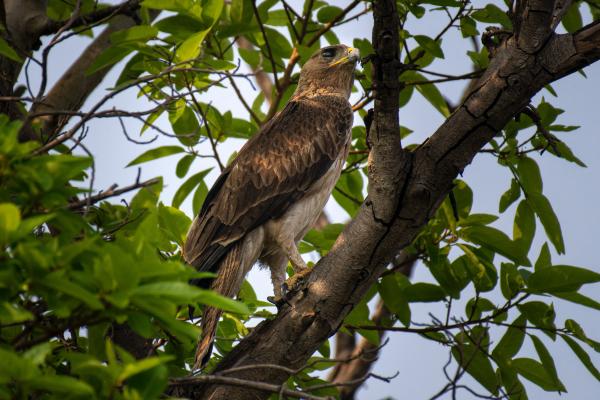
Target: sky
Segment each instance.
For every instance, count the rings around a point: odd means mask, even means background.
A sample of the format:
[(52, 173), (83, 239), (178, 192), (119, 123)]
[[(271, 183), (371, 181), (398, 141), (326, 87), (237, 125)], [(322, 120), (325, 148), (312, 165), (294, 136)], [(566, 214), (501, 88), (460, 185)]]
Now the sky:
[[(567, 253), (559, 256), (553, 252), (553, 263), (583, 266), (599, 272), (596, 229), (600, 224), (600, 211), (597, 205), (600, 194), (600, 159), (596, 153), (600, 145), (600, 114), (599, 110), (600, 62), (585, 69), (587, 79), (576, 73), (553, 84), (558, 99), (545, 90), (533, 98), (532, 103), (537, 105), (543, 96), (555, 106), (566, 110), (557, 122), (566, 125), (581, 125), (580, 129), (560, 136), (587, 165), (585, 169), (548, 154), (534, 157), (540, 166), (544, 182), (544, 190), (561, 222)], [(357, 397), (361, 399), (378, 399), (389, 397), (412, 399), (428, 399), (446, 383), (441, 369), (447, 360), (448, 349), (413, 334), (392, 333), (373, 371), (384, 376), (400, 373), (391, 383), (369, 380)], [(90, 131), (84, 142), (94, 155), (96, 167), (95, 189), (104, 189), (115, 183), (125, 187), (136, 179), (137, 169), (125, 167), (130, 161), (150, 147), (133, 144), (125, 139), (118, 120), (102, 119), (90, 124)], [(524, 380), (531, 399), (564, 399), (593, 400), (600, 392), (600, 383), (596, 381), (564, 343), (559, 340), (553, 343), (544, 337), (544, 341), (554, 356), (559, 374), (569, 393), (561, 395), (545, 392)], [(510, 186), (510, 177), (505, 169), (497, 167), (495, 158), (481, 153), (465, 170), (462, 177), (475, 192), (472, 212), (498, 214), (498, 198)], [(420, 96), (414, 95), (411, 103), (400, 111), (400, 122), (414, 131), (404, 144), (423, 142), (443, 121), (443, 117)], [(445, 59), (436, 61), (429, 69), (450, 74), (460, 74), (470, 71), (465, 52), (470, 49), (468, 41), (463, 40), (458, 32), (451, 30), (444, 40)], [(168, 204), (182, 181), (174, 175), (178, 156), (165, 158), (142, 165), (142, 180), (162, 175), (166, 185), (161, 199)], [(49, 82), (55, 82), (66, 68), (89, 42), (87, 38), (76, 38), (60, 45), (50, 54)], [(600, 325), (597, 312), (575, 305), (560, 301), (554, 303), (560, 321), (570, 317), (579, 322), (590, 337), (600, 339)], [(241, 118), (249, 118), (240, 103), (226, 89), (210, 90), (202, 99), (222, 110), (228, 109)], [(342, 43), (349, 44), (356, 38), (371, 38), (372, 18), (368, 15), (335, 30)], [(446, 22), (442, 14), (438, 13), (430, 19), (413, 21), (407, 27), (413, 34), (437, 32)], [(413, 320), (423, 322), (430, 322), (429, 313), (445, 315), (444, 304), (417, 304), (412, 305)], [(271, 295), (271, 283), (267, 272), (256, 268), (248, 276), (261, 298)], [(133, 110), (144, 109), (144, 102), (133, 92), (126, 92), (109, 106)], [(84, 105), (84, 110), (94, 104), (116, 80), (122, 64), (118, 64)], [(456, 102), (463, 90), (465, 82), (455, 82), (439, 86), (443, 94)], [(325, 208), (332, 222), (344, 222), (349, 217), (332, 199)], [(493, 226), (510, 233), (515, 210), (513, 204)], [(238, 140), (232, 140), (220, 146), (221, 158), (225, 160), (243, 144)], [(539, 222), (531, 256), (535, 259), (545, 239), (545, 235)], [(417, 265), (412, 281), (431, 281), (431, 277), (424, 265)], [(247, 82), (240, 82), (243, 94), (251, 100), (258, 94)], [(207, 160), (194, 161), (191, 171), (199, 171), (209, 167)], [(178, 143), (172, 138), (160, 137), (151, 147)], [(181, 208), (192, 218), (191, 203), (189, 198)], [(598, 298), (596, 286), (586, 288), (583, 293)], [(485, 392), (471, 378), (465, 378), (465, 382), (480, 392)], [(137, 124), (127, 123), (130, 135), (140, 129)], [(33, 67), (29, 73), (34, 86), (39, 83)], [(529, 344), (520, 351), (531, 356), (535, 353)], [(592, 353), (592, 359), (600, 368), (600, 356)], [(170, 129), (169, 123), (163, 120), (158, 122), (163, 129)], [(460, 392), (458, 399), (474, 398), (464, 392)], [(209, 183), (216, 179), (217, 172), (212, 172), (208, 178)], [(500, 297), (488, 296), (492, 301), (503, 302)], [(348, 1), (334, 1), (341, 6)], [(150, 138), (148, 131), (143, 138)], [(499, 340), (498, 334), (491, 339)]]

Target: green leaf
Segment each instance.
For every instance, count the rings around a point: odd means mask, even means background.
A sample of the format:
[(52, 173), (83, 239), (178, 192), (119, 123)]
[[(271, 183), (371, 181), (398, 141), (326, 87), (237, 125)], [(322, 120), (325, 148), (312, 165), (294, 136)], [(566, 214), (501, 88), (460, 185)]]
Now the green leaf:
[(191, 220), (181, 211), (173, 207), (165, 206), (160, 202), (158, 209), (158, 219), (160, 228), (165, 232), (168, 239), (177, 243), (182, 247), (186, 238), (188, 229), (191, 224)]
[(5, 324), (10, 324), (32, 320), (34, 319), (34, 315), (30, 312), (25, 309), (18, 306), (14, 304), (7, 302), (2, 302), (0, 305), (0, 323)]
[(579, 8), (582, 2), (573, 2), (570, 6), (567, 12), (561, 20), (562, 24), (567, 31), (567, 32), (572, 33), (582, 28), (583, 26), (583, 20)]
[(134, 51), (134, 47), (130, 46), (110, 46), (99, 55), (95, 59), (88, 69), (85, 71), (88, 76), (93, 74), (107, 67), (111, 66), (115, 64), (123, 59), (133, 51)]
[(435, 302), (440, 301), (446, 298), (446, 293), (440, 286), (429, 283), (422, 282), (418, 282), (406, 287), (404, 291), (406, 298), (408, 302)]
[(491, 291), (495, 286), (498, 278), (496, 269), (491, 262), (480, 257), (476, 253), (476, 249), (464, 244), (460, 243), (457, 245), (462, 249), (465, 254), (454, 261), (457, 263), (462, 262), (469, 273), (469, 275), (475, 286), (476, 290), (483, 292)]
[(552, 265), (551, 256), (548, 245), (546, 242), (542, 245), (538, 258), (535, 263), (535, 270), (537, 271), (551, 266)]
[(188, 196), (194, 188), (202, 183), (206, 175), (210, 172), (212, 168), (200, 172), (193, 175), (184, 182), (179, 188), (176, 192), (173, 198), (172, 203), (172, 207), (178, 208)]
[[(470, 213), (472, 207), (473, 201), (473, 193), (471, 188), (464, 181), (459, 179), (454, 179), (454, 186), (452, 192), (456, 201), (456, 206), (459, 219), (464, 219), (468, 217)], [(484, 215), (483, 213), (478, 215)]]
[(562, 387), (557, 385), (545, 370), (543, 365), (537, 361), (529, 358), (520, 358), (512, 360), (512, 365), (518, 373), (528, 380), (547, 391), (564, 391)]
[(576, 292), (553, 292), (552, 295), (562, 299), (568, 301), (588, 307), (593, 309), (600, 310), (600, 303), (586, 296)]
[(169, 370), (164, 364), (163, 364), (139, 373), (133, 376), (127, 380), (127, 386), (135, 390), (141, 399), (155, 399), (160, 398), (166, 387), (168, 382)]
[(420, 84), (416, 86), (417, 91), (445, 117), (447, 117), (451, 114), (446, 101), (443, 96), (435, 84)]
[(483, 297), (476, 297), (469, 299), (465, 307), (465, 312), (469, 319), (470, 320), (479, 320), (484, 312), (495, 311), (496, 309), (495, 305), (488, 299)]
[(468, 216), (464, 219), (459, 222), (459, 226), (463, 227), (477, 225), (488, 225), (494, 222), (498, 219), (498, 216), (493, 215), (489, 214), (478, 213), (476, 214), (472, 214)]
[(20, 211), (14, 204), (10, 203), (0, 203), (0, 243), (5, 243), (9, 240), (10, 235), (18, 229), (21, 222), (21, 218)]
[(119, 45), (124, 43), (140, 41), (144, 42), (150, 39), (155, 38), (158, 34), (158, 30), (156, 27), (145, 25), (138, 25), (127, 29), (115, 32), (111, 34), (110, 40), (113, 45)]
[(243, 303), (221, 295), (211, 290), (205, 290), (199, 289), (202, 293), (197, 299), (198, 302), (230, 312), (240, 314), (246, 315), (250, 314), (250, 310), (248, 309), (247, 305)]
[(468, 37), (477, 36), (479, 33), (476, 27), (476, 22), (471, 18), (467, 16), (464, 16), (460, 18), (460, 25), (461, 33), (464, 38)]
[(186, 0), (145, 0), (142, 2), (142, 6), (149, 8), (161, 10), (166, 10), (179, 12), (183, 12), (192, 11), (187, 9), (191, 3)]
[(552, 356), (543, 343), (538, 337), (534, 335), (530, 335), (537, 353), (547, 374), (552, 380), (555, 386), (560, 388), (559, 390), (566, 393), (566, 389), (563, 384), (560, 380), (557, 373), (555, 364)]
[(524, 303), (517, 306), (521, 313), (526, 316), (527, 320), (537, 327), (542, 328), (544, 333), (554, 340), (556, 335), (556, 328), (554, 321), (556, 315), (553, 306), (539, 301), (533, 301)]
[(446, 292), (456, 299), (460, 298), (460, 293), (470, 281), (469, 277), (469, 273), (465, 264), (461, 262), (457, 259), (451, 264), (447, 257), (442, 255), (437, 257), (431, 256), (431, 261), (426, 263), (433, 276)]
[(542, 193), (532, 193), (528, 195), (527, 199), (530, 205), (540, 220), (548, 237), (559, 254), (565, 253), (565, 247), (559, 220), (558, 219), (548, 199)]
[[(269, 44), (273, 53), (274, 57), (289, 58), (292, 52), (292, 47), (289, 42), (287, 38), (283, 34), (276, 30), (271, 28), (266, 28), (265, 31)], [(267, 69), (271, 69), (270, 63), (264, 63), (263, 66)]]
[(340, 206), (352, 217), (357, 213), (363, 201), (363, 181), (362, 176), (359, 170), (355, 170), (349, 173), (345, 173), (341, 175), (332, 194), (333, 197)]
[(560, 335), (561, 337), (567, 344), (580, 360), (583, 364), (588, 370), (596, 379), (600, 381), (600, 373), (593, 363), (589, 355), (575, 340), (570, 337), (566, 335)]
[(459, 231), (459, 236), (473, 243), (478, 244), (495, 252), (521, 265), (530, 266), (531, 264), (526, 255), (518, 244), (514, 242), (505, 234), (497, 229), (486, 226), (472, 226), (464, 228)]
[(492, 355), (494, 358), (501, 357), (508, 360), (512, 359), (518, 352), (521, 348), (524, 341), (525, 334), (526, 320), (525, 316), (519, 315), (510, 325), (494, 349)]
[(43, 286), (68, 295), (81, 301), (94, 310), (100, 310), (104, 308), (97, 295), (72, 282), (62, 275), (62, 271), (56, 271), (45, 276), (36, 283)]
[(519, 198), (521, 193), (520, 186), (516, 180), (512, 178), (511, 183), (511, 187), (507, 191), (503, 193), (500, 199), (499, 208), (499, 212), (502, 213), (513, 203)]
[(197, 18), (183, 14), (179, 14), (170, 16), (159, 21), (155, 24), (156, 28), (163, 32), (171, 34), (182, 40), (182, 41), (204, 28), (204, 24), (200, 22)]
[(514, 264), (508, 263), (502, 263), (501, 266), (500, 283), (501, 289), (503, 296), (507, 299), (511, 299), (515, 297), (525, 286), (525, 281), (523, 277), (519, 272), (517, 268)]
[(189, 170), (190, 167), (194, 160), (195, 160), (196, 156), (192, 154), (187, 154), (181, 158), (177, 164), (176, 169), (176, 173), (177, 177), (182, 178), (186, 175)]
[(555, 107), (549, 103), (543, 100), (537, 107), (538, 113), (539, 113), (542, 124), (547, 127), (555, 121), (560, 114), (564, 113), (564, 110)]
[(526, 157), (522, 157), (518, 159), (517, 167), (517, 171), (521, 182), (527, 194), (538, 193), (542, 193), (543, 186), (542, 181), (541, 174), (539, 168), (537, 164), (533, 159)]
[(561, 141), (556, 143), (555, 142), (556, 152), (552, 145), (548, 147), (548, 151), (566, 160), (574, 163), (582, 167), (586, 168), (588, 166), (584, 162), (574, 155), (573, 151), (563, 142)]
[(93, 388), (85, 382), (70, 376), (60, 375), (44, 375), (35, 378), (27, 383), (31, 388), (69, 395), (88, 396), (88, 398), (93, 398), (95, 392)]
[(394, 274), (391, 274), (384, 276), (378, 284), (378, 290), (387, 308), (396, 315), (405, 326), (409, 326), (410, 324), (411, 311), (407, 300)]
[(196, 33), (187, 38), (179, 47), (176, 52), (176, 56), (179, 61), (187, 61), (195, 59), (200, 53), (202, 43), (205, 38), (210, 31), (210, 28)]
[(508, 30), (512, 30), (512, 24), (508, 15), (497, 6), (492, 4), (487, 4), (485, 8), (477, 10), (471, 14), (471, 17), (478, 21), (488, 23), (497, 23), (501, 24), (504, 28)]
[(175, 357), (171, 356), (163, 356), (161, 357), (151, 357), (147, 358), (125, 365), (122, 371), (117, 378), (117, 384), (121, 385), (120, 384), (131, 377), (140, 373), (144, 372), (157, 366), (172, 360)]
[(213, 26), (218, 20), (222, 12), (225, 3), (221, 0), (202, 0), (202, 10), (201, 15), (203, 22), (208, 25)]
[(334, 6), (326, 6), (320, 8), (317, 13), (317, 20), (322, 23), (327, 23), (332, 21), (339, 15), (343, 12), (341, 8)]
[(452, 349), (452, 354), (459, 364), (476, 380), (491, 393), (496, 394), (498, 393), (499, 382), (489, 359), (478, 347), (476, 344), (463, 344), (465, 345), (455, 346)]
[(461, 1), (453, 0), (423, 0), (418, 3), (423, 4), (430, 4), (435, 6), (446, 7), (459, 7), (462, 3), (459, 2)]
[(528, 280), (528, 286), (532, 291), (539, 292), (569, 292), (578, 290), (584, 284), (600, 282), (600, 274), (590, 270), (578, 267), (563, 265), (556, 266), (540, 269), (531, 274)]
[(169, 156), (175, 154), (181, 153), (185, 151), (185, 149), (179, 146), (162, 146), (157, 148), (151, 149), (145, 152), (136, 158), (127, 165), (128, 167), (150, 161), (160, 158)]
[(443, 59), (444, 55), (439, 41), (436, 41), (429, 37), (424, 35), (415, 35), (414, 38), (417, 42), (425, 51), (429, 53), (435, 57)]
[(9, 45), (7, 41), (0, 37), (0, 55), (2, 55), (10, 59), (19, 63), (23, 62), (22, 58), (18, 55), (14, 49)]
[(528, 253), (531, 247), (535, 232), (536, 224), (535, 215), (526, 200), (522, 200), (517, 208), (515, 215), (513, 231), (513, 240), (522, 250), (524, 254)]
[(209, 191), (206, 184), (203, 180), (198, 186), (193, 196), (192, 207), (194, 215), (196, 215), (199, 213)]
[(131, 292), (132, 296), (144, 296), (168, 299), (178, 303), (176, 304), (190, 304), (197, 300), (202, 294), (202, 290), (185, 282), (176, 282), (159, 282), (146, 284), (136, 287)]

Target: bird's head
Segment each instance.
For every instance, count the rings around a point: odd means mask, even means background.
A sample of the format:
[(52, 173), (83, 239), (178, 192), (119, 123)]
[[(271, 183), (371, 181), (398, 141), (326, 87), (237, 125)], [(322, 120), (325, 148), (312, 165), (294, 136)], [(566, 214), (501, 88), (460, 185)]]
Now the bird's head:
[(312, 94), (333, 94), (342, 95), (348, 98), (352, 87), (354, 76), (354, 71), (357, 63), (360, 59), (360, 53), (357, 49), (340, 44), (322, 48), (315, 52), (306, 62), (302, 68), (296, 92), (296, 96)]

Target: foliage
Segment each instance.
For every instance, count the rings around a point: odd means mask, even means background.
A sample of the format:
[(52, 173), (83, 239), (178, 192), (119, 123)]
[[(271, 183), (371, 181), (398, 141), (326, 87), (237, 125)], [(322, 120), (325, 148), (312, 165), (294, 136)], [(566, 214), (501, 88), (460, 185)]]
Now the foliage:
[[(273, 316), (246, 281), (237, 302), (188, 284), (191, 279), (209, 277), (181, 263), (181, 246), (191, 220), (179, 208), (191, 195), (194, 214), (199, 210), (208, 192), (207, 169), (199, 171), (197, 159), (211, 157), (214, 169), (224, 165), (216, 148), (228, 139), (247, 139), (285, 103), (292, 93), (298, 70), (284, 66), (301, 62), (317, 48), (338, 42), (333, 25), (352, 21), (353, 14), (330, 1), (307, 1), (300, 14), (310, 16), (304, 20), (274, 0), (260, 1), (255, 10), (251, 0), (143, 0), (140, 25), (113, 33), (108, 46), (86, 71), (89, 76), (127, 59), (109, 97), (131, 89), (157, 106), (130, 116), (141, 119), (140, 136), (157, 129), (158, 121), (168, 121), (173, 137), (170, 145), (148, 148), (130, 162), (130, 167), (176, 155), (175, 174), (184, 180), (168, 206), (160, 201), (162, 182), (142, 187), (128, 203), (94, 202), (93, 187), (85, 187), (93, 170), (93, 158), (77, 155), (61, 141), (48, 152), (35, 153), (42, 143), (18, 141), (22, 123), (0, 118), (0, 360), (0, 398), (62, 396), (86, 398), (160, 398), (170, 378), (188, 375), (199, 330), (192, 322), (206, 304), (227, 310), (220, 325), (216, 347), (209, 369), (233, 348), (234, 342), (248, 333), (248, 320)], [(559, 218), (544, 192), (538, 155), (558, 157), (582, 167), (586, 166), (557, 135), (577, 129), (557, 122), (562, 111), (545, 99), (510, 121), (483, 152), (496, 158), (512, 177), (499, 201), (499, 213), (472, 213), (474, 193), (465, 181), (456, 180), (451, 193), (405, 253), (418, 257), (432, 274), (431, 282), (413, 282), (392, 267), (345, 319), (342, 330), (380, 345), (377, 329), (397, 327), (445, 345), (459, 370), (472, 376), (488, 394), (516, 399), (527, 399), (523, 378), (548, 391), (565, 392), (560, 367), (540, 337), (562, 338), (597, 380), (600, 375), (587, 352), (600, 350), (600, 344), (588, 337), (577, 322), (555, 312), (554, 303), (558, 298), (599, 311), (600, 303), (580, 293), (582, 286), (600, 281), (600, 274), (584, 268), (551, 263), (551, 246), (559, 255), (566, 251)], [(427, 69), (451, 50), (443, 45), (444, 33), (455, 24), (464, 38), (477, 37), (489, 24), (512, 30), (511, 17), (495, 3), (479, 7), (457, 0), (397, 1), (401, 16), (402, 60), (407, 67), (401, 78), (400, 108), (405, 107), (417, 93), (430, 103), (433, 111), (447, 117), (455, 105), (445, 99), (438, 84), (455, 78), (433, 79)], [(359, 123), (372, 99), (371, 65), (366, 64), (355, 83), (357, 118), (349, 160), (332, 196), (351, 218), (364, 200), (368, 148), (365, 127)], [(235, 87), (237, 80), (251, 78), (241, 72), (240, 62), (275, 79), (271, 104), (265, 105), (266, 92), (244, 101), (249, 117), (239, 118), (200, 99), (201, 95), (218, 87)], [(317, 373), (334, 365), (327, 340), (312, 361), (287, 382), (291, 388), (306, 389), (324, 383)], [(307, 233), (300, 250), (326, 255), (344, 226), (336, 223)], [(439, 34), (412, 34), (406, 27), (407, 21), (446, 11), (452, 18)], [(114, 330), (124, 324), (152, 346), (146, 357), (138, 360), (115, 339)], [(411, 304), (419, 302), (445, 302), (449, 315), (418, 327), (411, 315)], [(460, 79), (480, 77), (490, 60), (487, 46), (466, 53), (475, 70)], [(376, 326), (369, 314), (369, 301), (379, 296), (394, 318), (384, 326)], [(569, 33), (582, 27), (581, 8), (596, 1), (573, 3), (562, 24)], [(65, 1), (48, 1), (48, 16), (66, 22), (74, 8)], [(502, 232), (493, 223), (514, 211), (513, 232)], [(352, 44), (365, 55), (374, 53), (368, 38), (357, 37)], [(0, 37), (0, 54), (15, 61), (22, 58)], [(537, 257), (531, 245), (536, 234), (548, 238)], [(99, 116), (101, 104), (81, 119), (80, 128)], [(253, 48), (235, 48), (235, 38), (242, 35)], [(408, 149), (411, 129), (402, 127), (399, 133)], [(334, 387), (321, 387), (314, 395), (337, 395)], [(451, 307), (460, 298), (467, 304), (463, 313)], [(84, 12), (93, 10), (93, 1), (83, 1)], [(42, 133), (43, 123), (34, 120), (32, 128)], [(529, 340), (536, 355), (521, 349)], [(103, 116), (122, 117), (109, 109)], [(591, 7), (595, 20), (598, 8)], [(369, 2), (362, 5), (368, 14)], [(201, 153), (210, 146), (210, 155)]]

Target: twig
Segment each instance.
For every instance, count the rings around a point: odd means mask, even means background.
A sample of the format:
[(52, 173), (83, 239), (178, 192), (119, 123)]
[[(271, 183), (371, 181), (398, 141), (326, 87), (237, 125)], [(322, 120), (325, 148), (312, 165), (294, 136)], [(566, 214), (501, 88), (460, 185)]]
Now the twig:
[(82, 200), (70, 203), (67, 207), (71, 210), (76, 210), (81, 208), (98, 202), (110, 197), (114, 197), (122, 194), (136, 189), (153, 185), (160, 182), (160, 178), (155, 178), (142, 182), (138, 181), (131, 185), (118, 189), (116, 184), (111, 186), (107, 190), (95, 195)]
[(258, 10), (256, 4), (256, 0), (252, 0), (252, 4), (254, 12), (256, 18), (262, 34), (269, 57), (269, 58), (273, 72), (275, 85), (278, 91), (281, 91), (277, 75), (277, 70), (275, 61), (269, 41), (262, 21)]
[(315, 400), (327, 400), (327, 398), (313, 395), (300, 391), (291, 390), (286, 388), (281, 385), (270, 384), (262, 382), (253, 381), (218, 375), (199, 375), (196, 376), (172, 379), (168, 382), (170, 386), (178, 386), (195, 385), (201, 383), (222, 384), (227, 385), (238, 386), (265, 391), (270, 393), (281, 394), (289, 397), (302, 399)]

